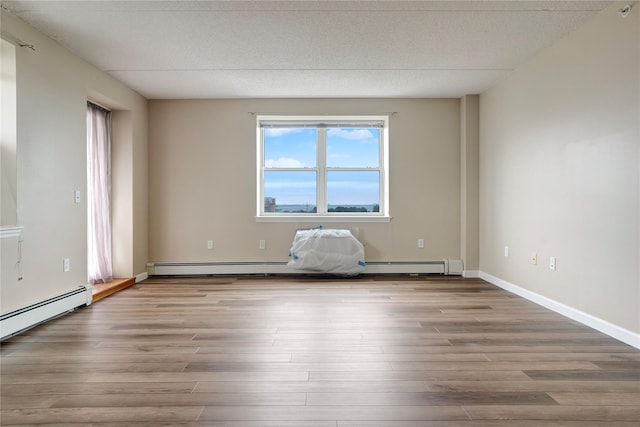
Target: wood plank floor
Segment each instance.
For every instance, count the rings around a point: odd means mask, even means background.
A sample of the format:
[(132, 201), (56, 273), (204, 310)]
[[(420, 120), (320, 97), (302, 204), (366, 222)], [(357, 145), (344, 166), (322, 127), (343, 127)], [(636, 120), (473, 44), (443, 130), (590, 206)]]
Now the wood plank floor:
[(478, 279), (465, 279), (442, 276), (414, 277), (365, 276), (352, 279), (285, 277), (153, 278), (137, 284), (91, 306), (48, 323), (1, 344), (0, 425), (245, 427), (268, 426), (334, 427), (481, 426), (640, 426), (640, 351)]

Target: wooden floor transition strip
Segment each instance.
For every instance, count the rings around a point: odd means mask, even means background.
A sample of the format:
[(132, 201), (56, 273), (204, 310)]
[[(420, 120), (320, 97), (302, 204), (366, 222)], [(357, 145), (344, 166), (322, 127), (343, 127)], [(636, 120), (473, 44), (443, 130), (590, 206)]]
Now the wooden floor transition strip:
[(94, 284), (92, 288), (92, 304), (100, 300), (121, 290), (131, 286), (135, 284), (135, 277), (130, 278), (117, 278), (105, 283)]

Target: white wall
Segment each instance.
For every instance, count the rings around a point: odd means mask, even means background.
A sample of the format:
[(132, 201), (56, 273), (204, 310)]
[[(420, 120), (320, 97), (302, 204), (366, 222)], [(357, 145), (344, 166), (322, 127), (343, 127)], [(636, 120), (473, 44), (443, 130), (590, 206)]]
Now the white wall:
[[(150, 135), (150, 262), (286, 262), (295, 228), (317, 225), (312, 223), (257, 223), (255, 219), (256, 183), (256, 117), (250, 113), (353, 114), (397, 112), (390, 120), (390, 204), (392, 220), (388, 223), (329, 224), (333, 226), (359, 227), (359, 238), (364, 242), (367, 261), (421, 261), (460, 257), (460, 180), (459, 99), (263, 99), (259, 100), (185, 100), (149, 101)], [(258, 249), (259, 239), (267, 240), (267, 250)], [(425, 249), (417, 249), (418, 238), (425, 238)], [(214, 240), (214, 250), (208, 250), (205, 243), (209, 239)]]
[(0, 226), (11, 226), (16, 224), (16, 146), (16, 83), (15, 46), (7, 41), (0, 39), (0, 62), (2, 77), (0, 81), (0, 167), (1, 178), (0, 183)]
[[(115, 187), (124, 179), (129, 190), (114, 192), (114, 199), (124, 200), (131, 229), (126, 243), (134, 260), (125, 275), (130, 276), (144, 272), (147, 258), (146, 222), (147, 214), (147, 103), (144, 98), (76, 56), (15, 17), (1, 13), (2, 32), (36, 46), (35, 51), (25, 48), (16, 48), (17, 85), (17, 223), (24, 227), (22, 238), (22, 281), (18, 281), (14, 266), (17, 255), (15, 244), (3, 245), (2, 262), (1, 304), (0, 311), (4, 313), (74, 289), (87, 282), (86, 273), (86, 100), (91, 97), (110, 107), (131, 112), (131, 124), (128, 131), (129, 139), (125, 142), (127, 152), (123, 156), (129, 164), (125, 169), (125, 177), (120, 174), (114, 177)], [(63, 273), (62, 264), (64, 258), (71, 258), (71, 272)], [(81, 204), (74, 203), (73, 193), (76, 189), (81, 191)]]
[[(616, 3), (585, 26), (535, 57), (500, 84), (480, 96), (480, 269), (485, 273), (634, 333), (640, 333), (640, 64), (640, 7), (636, 3), (627, 19), (621, 18), (617, 11), (623, 4)], [(557, 272), (549, 269), (549, 256), (557, 257)], [(532, 265), (529, 258), (537, 251), (538, 265)], [(509, 258), (503, 255), (503, 246), (509, 246)]]

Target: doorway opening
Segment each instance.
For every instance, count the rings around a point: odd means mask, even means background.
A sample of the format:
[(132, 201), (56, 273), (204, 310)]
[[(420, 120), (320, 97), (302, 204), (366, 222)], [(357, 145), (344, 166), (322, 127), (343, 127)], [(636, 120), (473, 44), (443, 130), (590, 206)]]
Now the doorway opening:
[(91, 284), (105, 283), (113, 279), (112, 256), (111, 203), (111, 111), (91, 102), (87, 102), (87, 247), (87, 269), (88, 281)]

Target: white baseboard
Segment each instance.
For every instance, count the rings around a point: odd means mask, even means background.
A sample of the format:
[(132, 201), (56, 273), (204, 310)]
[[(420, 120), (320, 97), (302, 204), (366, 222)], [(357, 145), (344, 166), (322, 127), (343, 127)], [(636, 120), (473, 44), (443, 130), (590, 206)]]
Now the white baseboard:
[(84, 285), (84, 287), (86, 291), (86, 305), (88, 306), (92, 304), (93, 296), (93, 285), (90, 283), (88, 283)]
[(599, 331), (627, 344), (636, 348), (640, 349), (640, 334), (628, 330), (564, 304), (530, 291), (491, 275), (480, 271), (479, 277), (499, 287), (535, 303)]
[(2, 315), (0, 318), (0, 339), (4, 339), (36, 326), (50, 319), (54, 318), (71, 311), (79, 307), (87, 305), (89, 288), (84, 285), (76, 289), (60, 295)]
[[(314, 272), (295, 270), (287, 267), (285, 262), (268, 262), (262, 263), (246, 262), (228, 262), (224, 263), (151, 263), (147, 264), (148, 275), (233, 275), (262, 274), (266, 275), (275, 274), (301, 274)], [(413, 261), (402, 262), (394, 261), (392, 262), (368, 262), (364, 274), (461, 274), (461, 272), (448, 272), (446, 268), (447, 263), (443, 261), (427, 261), (423, 262)]]
[(144, 273), (137, 274), (135, 277), (135, 283), (141, 282), (142, 281), (148, 279), (149, 276), (147, 272), (142, 272)]
[(476, 270), (464, 270), (462, 274), (463, 278), (480, 278), (480, 271)]
[(259, 274), (291, 274), (292, 270), (286, 268), (286, 263), (263, 263), (224, 262), (220, 263), (151, 263), (147, 264), (148, 272), (152, 275), (234, 275)]
[(369, 262), (363, 274), (445, 274), (445, 265), (444, 261), (436, 261), (432, 262)]

